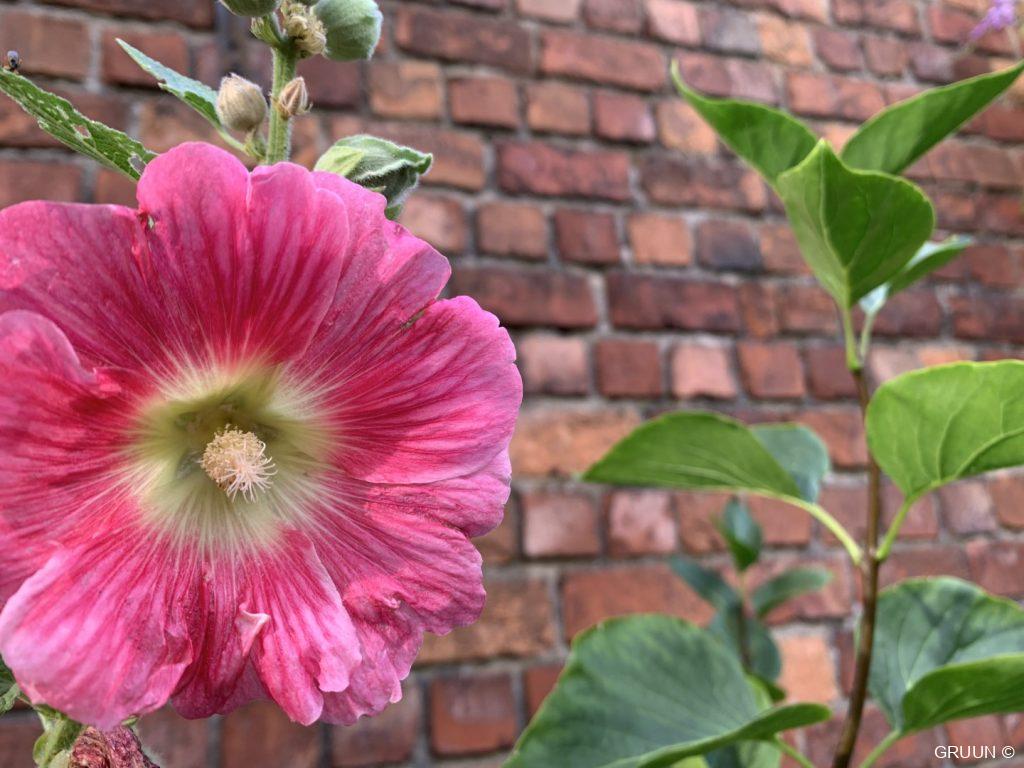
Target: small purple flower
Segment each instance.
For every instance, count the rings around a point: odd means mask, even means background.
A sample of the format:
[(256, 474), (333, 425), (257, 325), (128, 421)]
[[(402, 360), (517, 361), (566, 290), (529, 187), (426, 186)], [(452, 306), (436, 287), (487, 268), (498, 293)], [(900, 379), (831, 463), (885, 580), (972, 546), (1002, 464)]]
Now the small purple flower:
[(992, 0), (991, 5), (980, 22), (971, 32), (971, 39), (976, 40), (991, 31), (1003, 30), (1015, 25), (1017, 19), (1016, 12), (1016, 0)]

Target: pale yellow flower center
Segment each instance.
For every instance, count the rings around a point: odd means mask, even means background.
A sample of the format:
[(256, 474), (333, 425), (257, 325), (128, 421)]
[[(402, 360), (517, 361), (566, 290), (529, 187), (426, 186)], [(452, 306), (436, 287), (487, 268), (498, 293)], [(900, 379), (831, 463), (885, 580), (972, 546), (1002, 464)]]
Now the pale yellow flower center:
[(204, 471), (232, 500), (240, 493), (248, 501), (253, 501), (258, 493), (269, 489), (276, 470), (272, 459), (266, 455), (266, 444), (250, 432), (246, 432), (228, 425), (216, 433), (204, 450), (200, 463)]

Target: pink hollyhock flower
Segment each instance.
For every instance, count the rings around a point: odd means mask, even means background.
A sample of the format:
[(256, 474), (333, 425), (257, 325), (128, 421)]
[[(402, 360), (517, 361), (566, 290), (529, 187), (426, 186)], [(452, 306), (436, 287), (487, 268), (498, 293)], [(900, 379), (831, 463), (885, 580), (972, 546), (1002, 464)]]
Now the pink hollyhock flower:
[(171, 701), (187, 717), (207, 717), (255, 698), (270, 697), (296, 722), (350, 722), (396, 701), (425, 631), (442, 633), (476, 619), (484, 601), (479, 554), (468, 540), (497, 526), (509, 488), (508, 444), (522, 393), (509, 335), (469, 297), (436, 300), (451, 271), (443, 256), (384, 217), (385, 199), (339, 177), (284, 164), (249, 172), (227, 152), (193, 143), (170, 151), (150, 163), (138, 186), (139, 209), (31, 202), (0, 211), (0, 599), (0, 650), (26, 694), (102, 730)]

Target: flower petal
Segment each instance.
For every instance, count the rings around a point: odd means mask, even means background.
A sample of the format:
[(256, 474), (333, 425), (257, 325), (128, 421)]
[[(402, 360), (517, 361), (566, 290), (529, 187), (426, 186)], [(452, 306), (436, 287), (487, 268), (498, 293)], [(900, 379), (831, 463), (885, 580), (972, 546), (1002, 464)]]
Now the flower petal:
[(508, 446), (522, 395), (522, 382), (514, 362), (516, 353), (506, 331), (498, 326), (497, 319), (466, 296), (431, 304), (413, 324), (384, 342), (332, 379), (320, 381), (324, 388), (323, 407), (332, 414), (342, 438), (336, 461), (349, 475), (371, 482), (398, 483), (424, 483), (465, 475), (483, 468)]

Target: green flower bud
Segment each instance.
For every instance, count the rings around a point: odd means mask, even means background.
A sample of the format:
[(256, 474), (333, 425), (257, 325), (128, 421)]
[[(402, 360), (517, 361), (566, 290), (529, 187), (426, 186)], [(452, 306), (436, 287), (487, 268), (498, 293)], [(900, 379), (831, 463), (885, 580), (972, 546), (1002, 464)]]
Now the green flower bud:
[(268, 111), (266, 100), (259, 86), (235, 74), (222, 79), (217, 98), (216, 109), (221, 122), (230, 130), (242, 133), (249, 133), (257, 129), (263, 123)]
[(327, 43), (326, 56), (336, 61), (350, 61), (364, 59), (370, 59), (380, 38), (383, 15), (374, 0), (320, 0), (314, 7), (314, 11), (323, 24), (326, 31)]
[(405, 199), (418, 183), (420, 176), (430, 168), (433, 159), (431, 155), (369, 135), (358, 135), (339, 140), (316, 163), (315, 170), (335, 173), (385, 196), (388, 202), (387, 214), (391, 219), (397, 216)]
[(280, 4), (281, 0), (220, 0), (223, 5), (232, 13), (240, 16), (251, 17), (258, 17), (267, 15), (275, 11)]
[(280, 114), (287, 120), (309, 113), (311, 106), (308, 91), (304, 78), (300, 76), (292, 80), (282, 88), (278, 98), (277, 108)]

